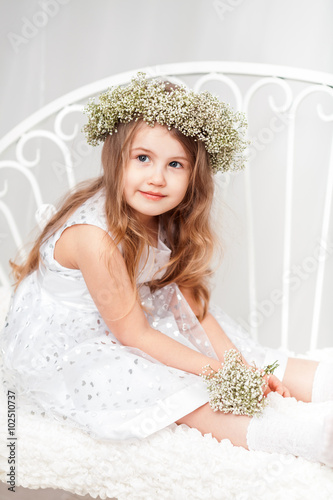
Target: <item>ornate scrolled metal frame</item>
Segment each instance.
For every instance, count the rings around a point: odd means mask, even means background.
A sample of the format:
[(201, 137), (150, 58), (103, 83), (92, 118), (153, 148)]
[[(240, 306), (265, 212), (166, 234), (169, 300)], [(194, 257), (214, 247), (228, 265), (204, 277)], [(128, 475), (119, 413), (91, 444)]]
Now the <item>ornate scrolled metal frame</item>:
[[(286, 273), (290, 266), (291, 224), (295, 123), (296, 113), (301, 102), (312, 93), (325, 93), (333, 97), (333, 75), (288, 67), (234, 62), (194, 62), (151, 66), (119, 74), (100, 80), (69, 93), (45, 106), (24, 120), (0, 140), (0, 170), (7, 168), (19, 171), (29, 182), (37, 208), (45, 204), (37, 179), (31, 169), (40, 163), (40, 150), (36, 148), (36, 154), (33, 160), (25, 158), (24, 149), (29, 140), (36, 137), (48, 139), (57, 145), (63, 156), (66, 172), (68, 187), (73, 188), (76, 183), (73, 166), (73, 157), (67, 143), (78, 135), (80, 129), (76, 126), (71, 134), (66, 134), (62, 127), (64, 118), (70, 114), (82, 110), (83, 106), (80, 102), (101, 92), (111, 86), (125, 84), (139, 71), (144, 71), (149, 77), (166, 76), (176, 83), (183, 83), (183, 77), (192, 76), (198, 78), (192, 88), (198, 92), (207, 82), (220, 81), (227, 85), (233, 94), (237, 109), (247, 114), (252, 99), (259, 89), (272, 84), (279, 86), (284, 93), (285, 102), (278, 107), (272, 96), (268, 97), (271, 110), (277, 113), (288, 113), (288, 131), (287, 164), (283, 268)], [(248, 243), (249, 302), (250, 310), (257, 303), (256, 290), (255, 257), (255, 248), (253, 234), (253, 203), (251, 195), (251, 181), (250, 172), (247, 168), (245, 172), (246, 192)], [(318, 339), (319, 320), (322, 298), (325, 261), (320, 261), (317, 273), (315, 299), (310, 348), (316, 348)], [(333, 183), (333, 141), (332, 143), (325, 197), (321, 234), (322, 241), (327, 241), (332, 201)], [(9, 207), (3, 200), (8, 188), (8, 183), (6, 179), (0, 189), (0, 210), (18, 249), (22, 246), (22, 237)], [(288, 348), (288, 328), (290, 288), (286, 280), (283, 286), (283, 296), (281, 342), (283, 348)], [(243, 93), (233, 78), (238, 76), (255, 76), (259, 78)], [(305, 82), (307, 86), (294, 98), (289, 81)], [(53, 131), (45, 130), (39, 126), (45, 119), (54, 116)], [(333, 114), (327, 114), (318, 106), (318, 115), (322, 121), (333, 122)], [(0, 261), (0, 281), (5, 285), (9, 284), (9, 280)], [(15, 159), (3, 159), (8, 148), (15, 145)], [(229, 181), (229, 173), (223, 178), (226, 186)], [(252, 335), (256, 336), (255, 324), (252, 328)]]

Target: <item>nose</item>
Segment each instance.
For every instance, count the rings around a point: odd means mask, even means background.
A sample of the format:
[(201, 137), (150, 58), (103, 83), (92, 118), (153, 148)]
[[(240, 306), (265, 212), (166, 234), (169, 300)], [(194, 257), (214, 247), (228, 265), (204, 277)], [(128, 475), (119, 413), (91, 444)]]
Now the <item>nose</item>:
[(153, 166), (148, 183), (149, 184), (162, 186), (166, 184), (166, 181), (163, 166), (158, 164)]

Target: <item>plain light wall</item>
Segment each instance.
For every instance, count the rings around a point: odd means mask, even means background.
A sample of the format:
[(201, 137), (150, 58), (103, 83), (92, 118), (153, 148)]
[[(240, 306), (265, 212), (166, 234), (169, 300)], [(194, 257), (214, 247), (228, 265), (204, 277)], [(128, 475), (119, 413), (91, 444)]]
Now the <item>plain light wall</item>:
[(124, 71), (151, 65), (187, 61), (218, 60), (251, 62), (284, 65), (328, 72), (333, 72), (333, 45), (332, 41), (333, 5), (332, 0), (292, 0), (197, 0), (0, 0), (0, 65), (1, 69), (0, 90), (0, 137), (37, 109), (68, 92), (90, 82)]

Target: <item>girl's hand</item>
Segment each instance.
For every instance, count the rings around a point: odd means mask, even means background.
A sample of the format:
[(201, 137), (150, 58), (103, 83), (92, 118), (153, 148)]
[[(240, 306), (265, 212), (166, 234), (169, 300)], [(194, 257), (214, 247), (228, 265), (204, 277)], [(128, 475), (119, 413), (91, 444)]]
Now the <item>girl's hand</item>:
[(276, 392), (284, 397), (291, 397), (290, 393), (287, 387), (282, 384), (282, 382), (274, 375), (272, 374), (268, 376), (268, 386), (266, 390), (264, 395), (266, 396), (271, 392)]

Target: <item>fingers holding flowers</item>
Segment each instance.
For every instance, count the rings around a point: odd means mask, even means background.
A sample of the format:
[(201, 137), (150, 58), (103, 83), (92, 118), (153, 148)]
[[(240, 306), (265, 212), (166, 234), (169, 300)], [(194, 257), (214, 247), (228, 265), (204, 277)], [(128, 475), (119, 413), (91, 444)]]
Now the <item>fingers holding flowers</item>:
[(283, 384), (275, 375), (271, 374), (265, 376), (267, 380), (267, 387), (265, 392), (264, 393), (265, 396), (267, 396), (269, 392), (276, 392), (282, 396), (285, 397), (291, 397), (291, 395), (288, 388), (285, 386)]
[(272, 373), (277, 367), (277, 362), (262, 369), (246, 364), (242, 358), (241, 353), (234, 349), (225, 352), (224, 361), (221, 368), (216, 372), (209, 365), (203, 368), (202, 376), (206, 383), (209, 394), (209, 404), (214, 411), (221, 411), (224, 413), (232, 413), (236, 415), (244, 415), (253, 416), (261, 412), (266, 404), (266, 396), (268, 392), (274, 391), (286, 397), (290, 395), (288, 390)]

